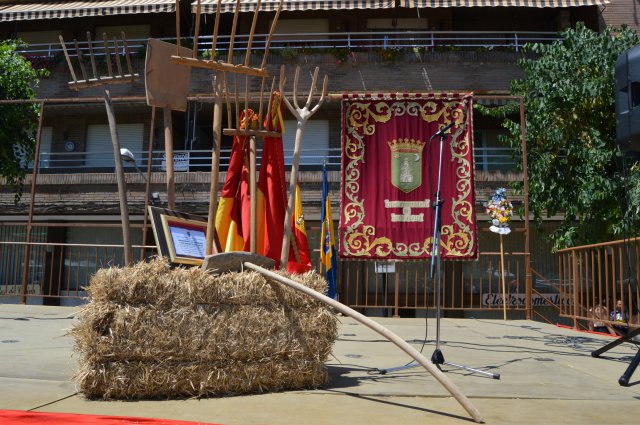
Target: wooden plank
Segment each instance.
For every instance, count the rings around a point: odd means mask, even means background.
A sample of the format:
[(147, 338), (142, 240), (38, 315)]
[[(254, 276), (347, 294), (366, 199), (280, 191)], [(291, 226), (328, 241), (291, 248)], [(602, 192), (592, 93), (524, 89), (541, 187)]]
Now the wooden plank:
[(260, 77), (267, 77), (269, 74), (266, 68), (262, 69), (247, 67), (243, 65), (237, 65), (221, 62), (214, 62), (176, 56), (172, 56), (171, 59), (174, 63), (185, 65), (193, 67), (240, 74), (243, 74)]
[(244, 129), (224, 129), (223, 134), (227, 136), (251, 136), (263, 138), (266, 137), (281, 137), (282, 133), (277, 132), (273, 131), (262, 130)]
[(84, 80), (72, 81), (68, 83), (69, 87), (74, 90), (77, 90), (85, 88), (101, 86), (106, 83), (111, 84), (118, 84), (134, 82), (139, 78), (139, 74), (128, 75), (110, 77), (102, 77), (99, 79), (94, 79)]

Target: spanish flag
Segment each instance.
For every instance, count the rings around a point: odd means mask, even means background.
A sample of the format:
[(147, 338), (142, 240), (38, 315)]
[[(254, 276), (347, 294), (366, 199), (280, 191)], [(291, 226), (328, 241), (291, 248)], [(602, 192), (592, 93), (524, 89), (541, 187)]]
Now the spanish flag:
[[(215, 224), (221, 247), (224, 252), (241, 251), (249, 251), (250, 219), (250, 197), (249, 186), (248, 153), (249, 144), (247, 138), (243, 136), (235, 136), (229, 165), (217, 209)], [(248, 120), (250, 126), (258, 118), (250, 109), (241, 113), (241, 128), (245, 128)]]
[[(281, 252), (284, 235), (284, 223), (287, 203), (283, 143), (281, 137), (265, 137), (263, 145), (257, 192), (257, 252), (276, 261), (276, 268), (279, 268)], [(266, 130), (271, 131), (283, 132), (282, 101), (280, 93), (274, 91), (264, 125)]]
[(337, 300), (337, 255), (335, 245), (334, 227), (332, 217), (331, 202), (329, 194), (328, 178), (327, 177), (326, 164), (323, 164), (322, 202), (321, 213), (321, 235), (320, 260), (325, 269), (325, 273), (328, 286), (327, 296)]
[(310, 254), (306, 232), (299, 185), (296, 185), (295, 203), (292, 218), (292, 234), (289, 257), (287, 267), (288, 273), (295, 273), (299, 274), (308, 272), (311, 268)]

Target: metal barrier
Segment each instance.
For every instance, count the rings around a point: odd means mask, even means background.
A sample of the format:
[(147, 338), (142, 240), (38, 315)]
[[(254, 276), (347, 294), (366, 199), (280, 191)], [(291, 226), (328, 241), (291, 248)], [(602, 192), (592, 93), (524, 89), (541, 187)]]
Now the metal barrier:
[[(0, 297), (81, 298), (85, 296), (85, 289), (89, 284), (92, 275), (100, 269), (124, 264), (123, 245), (106, 245), (34, 242), (30, 244), (14, 241), (0, 241)], [(156, 254), (156, 246), (139, 246), (134, 246), (134, 254), (136, 259), (147, 258)], [(28, 262), (28, 267), (24, 267), (27, 244), (31, 246)]]
[[(609, 314), (615, 309), (617, 301), (621, 301), (621, 313), (623, 317), (628, 316), (629, 327), (637, 327), (640, 322), (640, 314), (637, 309), (640, 304), (640, 292), (638, 288), (640, 255), (640, 238), (628, 239), (564, 249), (558, 251), (560, 284), (562, 297), (568, 301), (561, 306), (561, 315), (573, 319), (574, 328), (586, 328), (596, 320), (611, 325), (620, 326)], [(603, 311), (607, 314), (600, 313), (600, 317), (595, 317), (596, 311)]]
[[(400, 309), (436, 309), (436, 291), (435, 282), (430, 277), (430, 261), (394, 262), (348, 261), (343, 260), (338, 267), (341, 275), (339, 292), (340, 300), (351, 307), (383, 309), (383, 315), (398, 317)], [(445, 310), (494, 310), (498, 311), (503, 309), (499, 252), (480, 252), (478, 261), (443, 261), (442, 303), (441, 308)], [(505, 287), (507, 306), (508, 310), (525, 310), (527, 305), (526, 270), (526, 253), (514, 253), (505, 254)], [(557, 294), (547, 292), (546, 287), (540, 285), (536, 304), (543, 305), (553, 302)]]

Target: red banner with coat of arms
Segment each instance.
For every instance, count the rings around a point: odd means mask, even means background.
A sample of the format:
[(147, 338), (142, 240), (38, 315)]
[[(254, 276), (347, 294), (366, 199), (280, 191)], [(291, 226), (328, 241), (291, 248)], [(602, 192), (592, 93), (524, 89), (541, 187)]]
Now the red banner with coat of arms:
[[(433, 207), (437, 190), (439, 164), (441, 160), (440, 192), (441, 204), (441, 254), (443, 259), (477, 259), (477, 240), (475, 220), (473, 165), (472, 95), (444, 94), (368, 95), (345, 95), (342, 102), (343, 115), (340, 238), (339, 250), (341, 258), (364, 259), (410, 260), (430, 258), (433, 250), (435, 211)], [(442, 141), (437, 132), (451, 124)]]

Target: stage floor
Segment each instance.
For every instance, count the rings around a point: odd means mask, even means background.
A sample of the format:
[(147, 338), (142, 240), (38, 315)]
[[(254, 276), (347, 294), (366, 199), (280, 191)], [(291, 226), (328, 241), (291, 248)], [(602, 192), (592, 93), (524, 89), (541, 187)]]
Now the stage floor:
[[(416, 424), (420, 423), (459, 424), (472, 422), (465, 410), (427, 371), (420, 367), (394, 369), (407, 364), (411, 359), (383, 337), (349, 318), (341, 317), (339, 337), (327, 366), (332, 380), (326, 388), (312, 391), (301, 391), (205, 399), (128, 402), (89, 401), (77, 393), (71, 378), (75, 371), (77, 358), (73, 356), (73, 340), (64, 333), (72, 325), (77, 308), (30, 306), (0, 304), (0, 346), (2, 357), (0, 364), (0, 409), (130, 416), (187, 420), (224, 424), (266, 425), (321, 424)], [(444, 365), (445, 374), (470, 400), (489, 424), (568, 424), (631, 423), (636, 420), (640, 401), (640, 367), (631, 378), (629, 387), (619, 386), (618, 380), (637, 351), (636, 345), (624, 343), (594, 359), (590, 353), (613, 340), (609, 337), (579, 332), (539, 322), (518, 320), (442, 319), (440, 331), (440, 347), (447, 362), (500, 374), (500, 380)], [(376, 320), (407, 341), (429, 358), (435, 350), (436, 320), (377, 318)]]

